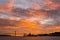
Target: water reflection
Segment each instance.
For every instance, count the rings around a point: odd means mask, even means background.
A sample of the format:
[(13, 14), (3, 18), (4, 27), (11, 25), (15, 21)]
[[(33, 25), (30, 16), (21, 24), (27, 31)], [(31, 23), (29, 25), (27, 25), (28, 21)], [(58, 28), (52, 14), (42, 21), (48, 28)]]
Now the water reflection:
[(55, 37), (50, 36), (52, 37), (44, 36), (45, 37), (42, 36), (40, 37), (0, 37), (0, 40), (60, 40), (60, 37), (55, 36)]

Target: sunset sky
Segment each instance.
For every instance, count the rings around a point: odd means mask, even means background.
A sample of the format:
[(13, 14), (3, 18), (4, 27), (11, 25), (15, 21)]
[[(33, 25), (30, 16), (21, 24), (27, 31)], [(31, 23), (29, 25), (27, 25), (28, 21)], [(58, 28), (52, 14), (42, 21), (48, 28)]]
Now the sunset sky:
[(26, 33), (29, 34), (27, 33), (38, 34), (43, 34), (48, 33), (46, 34), (54, 32), (60, 32), (60, 0), (0, 0), (0, 34), (9, 34), (14, 35), (14, 31), (18, 32), (17, 33), (17, 35), (21, 35), (25, 33)]

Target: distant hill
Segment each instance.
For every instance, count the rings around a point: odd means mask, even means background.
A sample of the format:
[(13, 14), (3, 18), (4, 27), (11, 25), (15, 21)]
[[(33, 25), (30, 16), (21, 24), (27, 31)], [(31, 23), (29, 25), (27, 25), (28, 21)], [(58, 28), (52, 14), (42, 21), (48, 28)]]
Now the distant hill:
[(1, 36), (12, 36), (10, 35), (0, 35)]

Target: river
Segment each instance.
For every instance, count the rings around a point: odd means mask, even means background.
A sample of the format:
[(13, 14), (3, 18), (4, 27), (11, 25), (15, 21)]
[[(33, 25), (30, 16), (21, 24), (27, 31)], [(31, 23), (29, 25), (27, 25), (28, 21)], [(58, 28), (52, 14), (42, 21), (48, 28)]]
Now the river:
[(51, 36), (47, 36), (35, 37), (9, 37), (5, 36), (7, 37), (0, 37), (0, 40), (60, 40), (60, 36), (53, 36), (55, 37)]

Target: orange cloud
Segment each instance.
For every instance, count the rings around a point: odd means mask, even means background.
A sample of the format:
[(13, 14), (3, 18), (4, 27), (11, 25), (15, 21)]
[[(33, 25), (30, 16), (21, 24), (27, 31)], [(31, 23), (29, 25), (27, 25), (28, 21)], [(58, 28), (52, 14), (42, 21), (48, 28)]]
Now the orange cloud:
[(40, 9), (40, 5), (39, 4), (35, 2), (31, 2), (31, 3), (35, 10), (36, 9)]
[(51, 0), (45, 0), (47, 1), (43, 2), (42, 6), (45, 6), (45, 10), (55, 10), (60, 7), (60, 4), (56, 3)]
[[(16, 0), (9, 0), (9, 3), (5, 5), (0, 6), (0, 11), (4, 12), (5, 11), (12, 11), (14, 5), (14, 1)], [(7, 0), (6, 2), (8, 2)]]
[(34, 28), (39, 26), (39, 25), (28, 21), (24, 20), (20, 20), (20, 23), (16, 26), (20, 26), (25, 27), (31, 29), (29, 28)]
[(60, 32), (59, 28), (60, 30), (60, 26), (49, 26), (51, 27), (47, 27), (45, 30), (45, 32), (51, 33), (54, 32)]

